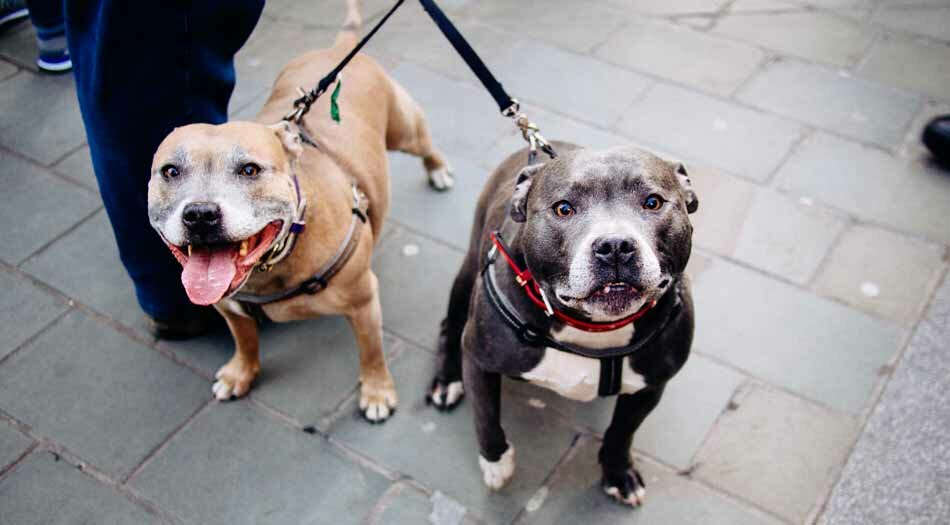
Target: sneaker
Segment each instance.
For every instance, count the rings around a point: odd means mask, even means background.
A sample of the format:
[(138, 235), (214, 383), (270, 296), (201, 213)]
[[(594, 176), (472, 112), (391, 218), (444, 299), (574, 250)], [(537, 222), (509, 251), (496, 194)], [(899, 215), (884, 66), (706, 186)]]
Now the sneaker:
[(45, 72), (54, 73), (66, 72), (72, 69), (72, 64), (68, 49), (64, 49), (53, 51), (41, 51), (37, 63), (38, 67)]
[(29, 13), (24, 0), (0, 0), (0, 27), (27, 17)]

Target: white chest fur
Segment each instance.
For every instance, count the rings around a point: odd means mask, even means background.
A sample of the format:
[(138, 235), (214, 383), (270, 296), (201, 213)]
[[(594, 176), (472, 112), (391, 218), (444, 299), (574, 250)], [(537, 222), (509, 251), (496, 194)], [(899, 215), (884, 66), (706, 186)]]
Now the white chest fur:
[[(565, 397), (580, 401), (591, 401), (597, 397), (600, 377), (600, 360), (576, 355), (551, 348), (547, 348), (543, 357), (536, 367), (522, 375), (523, 379), (556, 392)], [(593, 333), (585, 332), (569, 327), (551, 335), (558, 341), (595, 349), (621, 346), (629, 343), (633, 334), (633, 324), (610, 332)], [(621, 386), (621, 393), (633, 393), (645, 387), (644, 378), (631, 369), (629, 357), (623, 359)]]

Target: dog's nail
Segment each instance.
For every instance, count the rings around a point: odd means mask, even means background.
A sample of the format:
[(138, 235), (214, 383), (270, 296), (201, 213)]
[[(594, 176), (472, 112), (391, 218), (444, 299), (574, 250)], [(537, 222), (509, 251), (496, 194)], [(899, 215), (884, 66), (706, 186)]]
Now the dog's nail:
[(302, 429), (304, 433), (311, 434), (315, 434), (316, 430), (315, 426), (307, 426)]

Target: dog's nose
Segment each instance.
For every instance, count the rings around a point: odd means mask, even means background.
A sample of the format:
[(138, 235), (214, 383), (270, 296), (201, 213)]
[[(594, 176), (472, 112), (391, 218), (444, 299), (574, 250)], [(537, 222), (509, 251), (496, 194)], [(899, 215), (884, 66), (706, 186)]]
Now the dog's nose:
[(617, 236), (607, 236), (596, 239), (592, 245), (593, 255), (597, 260), (609, 265), (624, 264), (629, 262), (632, 258), (635, 252), (635, 242), (632, 238)]
[(186, 205), (183, 211), (182, 218), (183, 224), (189, 229), (196, 232), (207, 232), (219, 226), (221, 221), (221, 209), (217, 204), (209, 202), (196, 202)]

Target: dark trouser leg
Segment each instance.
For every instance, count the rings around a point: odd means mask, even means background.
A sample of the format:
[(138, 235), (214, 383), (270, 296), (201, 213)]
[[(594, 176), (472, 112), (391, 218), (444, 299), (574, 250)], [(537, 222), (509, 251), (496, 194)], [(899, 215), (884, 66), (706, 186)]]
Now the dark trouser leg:
[(35, 28), (45, 30), (58, 28), (61, 33), (64, 29), (64, 0), (27, 0), (26, 3), (30, 13), (31, 21)]
[(162, 320), (183, 319), (194, 311), (180, 283), (181, 268), (148, 223), (147, 210), (147, 186), (152, 156), (161, 140), (175, 127), (197, 122), (221, 123), (227, 120), (227, 105), (236, 80), (232, 57), (252, 32), (263, 8), (263, 0), (219, 0), (202, 2), (101, 0), (97, 2), (66, 0), (66, 26), (80, 104), (98, 184), (115, 236), (123, 265), (134, 282), (138, 300), (145, 313)]
[(615, 497), (631, 504), (640, 504), (640, 497), (636, 493), (640, 488), (641, 494), (644, 486), (642, 479), (633, 466), (630, 451), (634, 434), (650, 412), (656, 407), (662, 395), (664, 386), (647, 388), (632, 394), (621, 394), (618, 398), (610, 425), (604, 435), (603, 443), (599, 453), (599, 461), (603, 470), (605, 489), (609, 491), (614, 487), (617, 493)]

